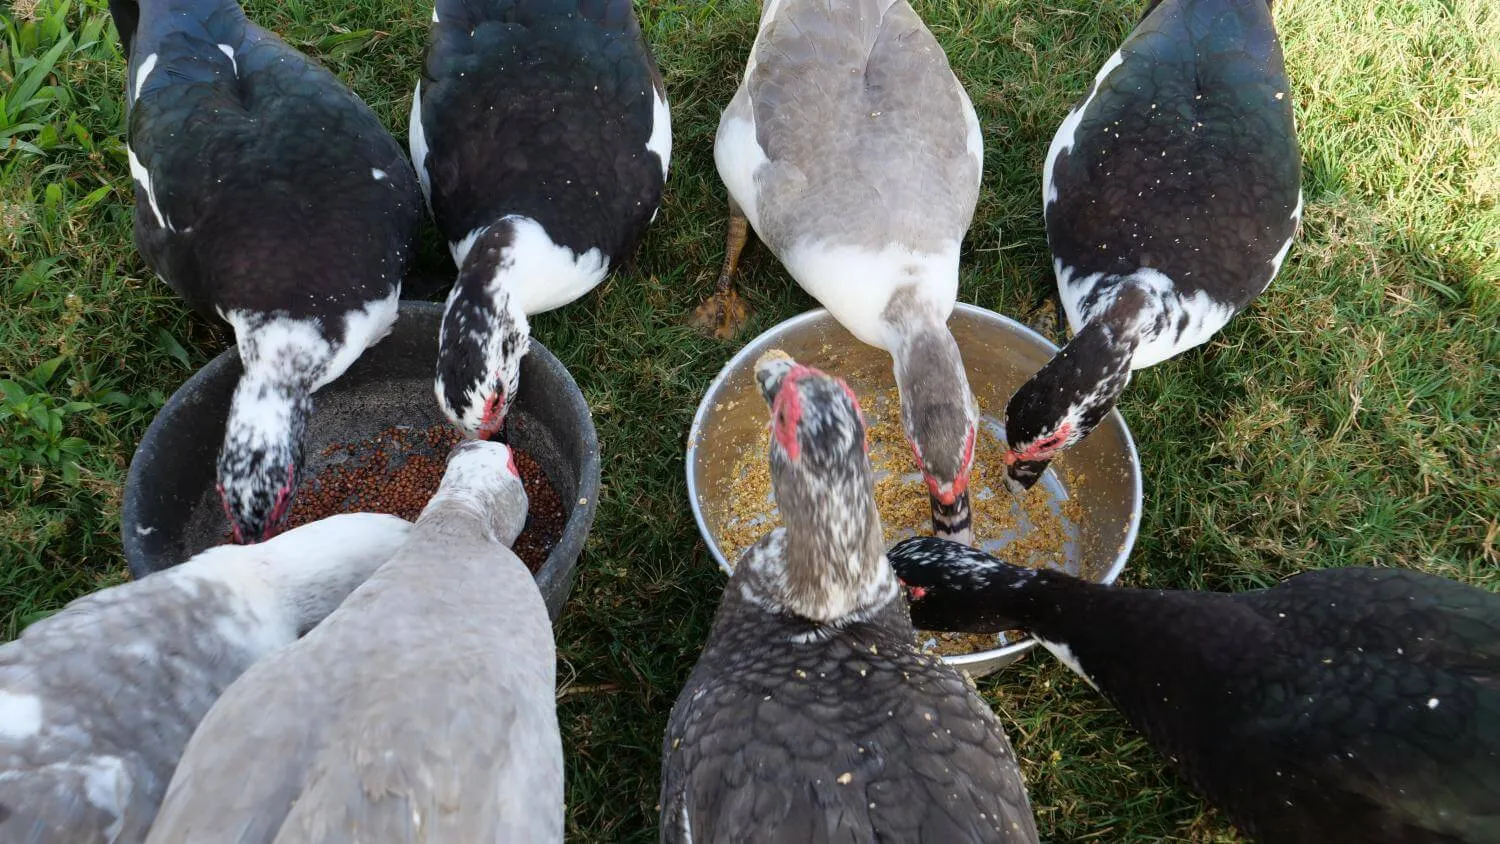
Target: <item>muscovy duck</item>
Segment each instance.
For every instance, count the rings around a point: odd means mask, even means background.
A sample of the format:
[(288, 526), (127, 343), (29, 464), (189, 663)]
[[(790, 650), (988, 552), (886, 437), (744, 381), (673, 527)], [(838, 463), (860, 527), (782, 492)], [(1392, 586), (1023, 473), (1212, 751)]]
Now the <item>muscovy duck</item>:
[(174, 567), (75, 600), (58, 613), (30, 625), (17, 640), (0, 646), (0, 840), (12, 844), (130, 844), (143, 841), (191, 733), (216, 699), (246, 668), (310, 630), (400, 547), (411, 525), (393, 516), (350, 513), (307, 524), (258, 545), (213, 547)]
[(770, 473), (783, 522), (743, 554), (724, 592), (707, 644), (672, 711), (663, 744), (661, 838), (663, 842), (799, 841), (1036, 842), (1035, 824), (1014, 754), (994, 714), (960, 674), (937, 658), (919, 652), (896, 579), (885, 559), (862, 415), (845, 382), (771, 352), (757, 363), (756, 378), (771, 409)]
[(415, 91), (410, 119), (410, 148), (422, 186), (459, 270), (440, 329), (435, 393), (447, 417), (468, 434), (485, 438), (499, 433), (519, 383), (519, 366), (530, 345), (528, 316), (567, 305), (596, 287), (614, 267), (631, 256), (660, 204), (671, 152), (670, 115), (662, 80), (629, 0), (437, 0), (424, 71)]
[(110, 9), (129, 59), (127, 79), (127, 153), (136, 196), (135, 243), (149, 266), (191, 305), (232, 325), (244, 370), (232, 400), (218, 463), (219, 488), (236, 539), (259, 542), (279, 528), (294, 493), (313, 393), (343, 374), (365, 349), (387, 335), (397, 316), (398, 297), (422, 211), (415, 175), (397, 143), (363, 102), (327, 70), (248, 20), (234, 0), (111, 0)]
[(1263, 0), (1163, 0), (1153, 5), (1124, 43), (1099, 71), (1090, 92), (1059, 126), (1046, 156), (1043, 178), (1045, 224), (1060, 298), (1074, 336), (1061, 351), (1011, 397), (1006, 410), (1008, 484), (1015, 493), (1031, 488), (1057, 454), (1088, 435), (1114, 406), (1134, 370), (1149, 367), (1206, 342), (1269, 285), (1289, 251), (1301, 215), (1300, 164), (1289, 83), (1268, 3)]
[(148, 842), (182, 844), (337, 841), (519, 842), (553, 844), (563, 841), (563, 758), (555, 705), (555, 653), (549, 615), (533, 576), (509, 547), (523, 527), (529, 505), (509, 449), (500, 443), (467, 441), (452, 451), (442, 482), (398, 551), (317, 628), (292, 646), (254, 667), (232, 685), (204, 718), (182, 757)]
[(715, 163), (729, 194), (729, 236), (717, 293), (699, 309), (699, 321), (716, 325), (719, 336), (731, 336), (744, 312), (731, 281), (749, 224), (802, 287), (859, 340), (892, 353), (903, 427), (929, 489), (935, 533), (962, 541), (972, 540), (968, 488), (979, 415), (958, 347), (946, 324), (957, 298), (960, 244), (975, 211), (983, 162), (981, 131), (972, 103), (949, 66), (944, 51), (906, 0), (782, 0), (766, 4), (741, 86), (722, 115), (715, 143)]
[(1017, 568), (973, 549), (930, 537), (915, 537), (894, 545), (888, 557), (911, 597), (911, 615), (921, 629), (984, 632), (1024, 628), (1066, 665), (1104, 693), (1188, 781), (1250, 837), (1271, 844), (1447, 844), (1500, 842), (1500, 596), (1453, 581), (1408, 570), (1356, 567), (1305, 572), (1270, 588), (1233, 594), (1106, 587), (1053, 571)]

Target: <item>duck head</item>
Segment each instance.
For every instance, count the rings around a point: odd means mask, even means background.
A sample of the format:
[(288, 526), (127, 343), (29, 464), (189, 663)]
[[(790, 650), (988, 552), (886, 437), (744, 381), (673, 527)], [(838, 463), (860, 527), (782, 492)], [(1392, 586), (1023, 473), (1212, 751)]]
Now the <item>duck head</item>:
[(456, 512), (480, 524), (488, 537), (509, 548), (524, 528), (529, 502), (510, 448), (505, 444), (480, 440), (469, 440), (460, 443), (450, 452), (445, 472), (438, 489), (417, 520), (418, 528)]
[(297, 470), (302, 458), (302, 440), (312, 408), (309, 385), (268, 379), (251, 372), (242, 377), (232, 399), (225, 436), (217, 461), (218, 491), (236, 543), (257, 543), (275, 536), (288, 513), (297, 482)]
[(890, 312), (902, 302), (899, 293), (886, 313), (888, 321), (897, 326), (895, 341), (891, 344), (895, 378), (900, 395), (902, 427), (929, 492), (934, 534), (968, 544), (974, 539), (968, 487), (974, 459), (979, 413), (956, 341), (935, 309), (911, 309), (898, 317)]
[(1004, 455), (1009, 490), (1018, 495), (1030, 489), (1041, 477), (1051, 460), (1092, 432), (1114, 406), (1129, 380), (1132, 359), (1141, 340), (1140, 320), (1145, 306), (1145, 293), (1137, 289), (1123, 289), (1097, 319), (1092, 320), (1012, 396), (1006, 407), (1005, 430), (1009, 450)]
[(503, 432), (505, 419), (519, 387), (521, 361), (529, 350), (529, 326), (524, 313), (497, 279), (512, 259), (507, 250), (512, 230), (498, 226), (481, 235), (470, 248), (446, 304), (439, 335), (439, 351), (434, 388), (439, 404), (448, 419), (468, 436), (487, 440)]
[(758, 360), (754, 375), (771, 411), (769, 460), (772, 485), (784, 527), (783, 570), (775, 573), (775, 604), (816, 622), (833, 623), (882, 604), (897, 594), (894, 578), (884, 560), (882, 532), (873, 496), (873, 483), (864, 420), (853, 392), (844, 381), (797, 363), (783, 353), (772, 351)]
[(1012, 565), (969, 546), (933, 537), (912, 537), (898, 543), (887, 552), (887, 556), (908, 598), (913, 625), (919, 629), (976, 633), (993, 633), (1024, 626), (1031, 594), (1028, 589), (1042, 575), (1036, 570)]

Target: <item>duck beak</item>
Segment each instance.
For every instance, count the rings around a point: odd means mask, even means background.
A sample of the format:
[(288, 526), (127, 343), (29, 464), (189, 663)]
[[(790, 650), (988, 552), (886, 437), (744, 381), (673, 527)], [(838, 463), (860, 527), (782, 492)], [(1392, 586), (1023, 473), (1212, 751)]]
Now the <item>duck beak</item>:
[(934, 536), (972, 546), (973, 539), (972, 516), (968, 490), (941, 498), (935, 495), (930, 495), (933, 528)]
[(1049, 461), (1007, 460), (1005, 481), (1008, 488), (1014, 495), (1022, 495), (1035, 485), (1047, 468)]

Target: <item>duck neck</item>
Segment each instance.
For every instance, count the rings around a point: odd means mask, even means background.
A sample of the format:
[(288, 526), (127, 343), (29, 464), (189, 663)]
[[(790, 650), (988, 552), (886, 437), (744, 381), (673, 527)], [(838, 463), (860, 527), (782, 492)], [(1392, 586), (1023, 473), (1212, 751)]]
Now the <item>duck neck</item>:
[(275, 374), (262, 371), (248, 371), (242, 375), (234, 391), (226, 423), (225, 443), (246, 454), (284, 455), (290, 460), (299, 450), (299, 446), (312, 412), (312, 400), (308, 385), (300, 380), (290, 380)]
[(947, 312), (920, 297), (915, 288), (908, 288), (894, 296), (883, 315), (888, 325), (895, 380), (900, 394), (902, 426), (925, 476), (942, 486), (965, 485), (972, 460), (975, 429), (978, 417), (977, 405), (971, 390), (958, 344), (947, 326)]
[[(470, 483), (449, 483), (447, 488), (440, 488), (420, 514), (413, 530), (420, 534), (449, 538), (475, 537), (508, 547), (512, 546), (524, 527), (528, 506), (524, 490), (517, 484), (506, 484), (504, 488), (492, 489), (485, 485), (486, 478), (469, 478)], [(448, 473), (459, 471), (451, 462)]]
[(529, 336), (529, 325), (526, 313), (517, 293), (517, 286), (527, 268), (519, 265), (520, 254), (516, 247), (517, 230), (512, 218), (503, 218), (476, 234), (468, 245), (460, 248), (459, 259), (460, 271), (450, 298), (450, 308), (457, 304), (487, 320), (484, 324), (497, 324), (508, 330), (495, 333)]
[(292, 622), (298, 636), (305, 634), (341, 605), (343, 601), (397, 551), (404, 533), (395, 533), (384, 526), (373, 530), (359, 518), (339, 517), (308, 530), (294, 531), (255, 546), (226, 546), (224, 550), (244, 554), (247, 564), (269, 588), (274, 601)]
[(1084, 439), (1113, 408), (1130, 379), (1132, 361), (1148, 330), (1163, 313), (1156, 298), (1149, 289), (1126, 277), (1105, 288), (1084, 327), (1025, 384), (1013, 396), (1007, 409), (1007, 426), (1013, 447), (1021, 444), (1019, 431), (1033, 432), (1039, 436), (1051, 433), (1058, 440), (1046, 443), (1048, 455)]
[(749, 561), (751, 592), (756, 602), (773, 609), (783, 610), (818, 623), (837, 626), (869, 618), (899, 594), (898, 583), (885, 557), (883, 535), (873, 496), (868, 462), (863, 471), (834, 486), (813, 487), (791, 473), (776, 479), (776, 495), (784, 526)]

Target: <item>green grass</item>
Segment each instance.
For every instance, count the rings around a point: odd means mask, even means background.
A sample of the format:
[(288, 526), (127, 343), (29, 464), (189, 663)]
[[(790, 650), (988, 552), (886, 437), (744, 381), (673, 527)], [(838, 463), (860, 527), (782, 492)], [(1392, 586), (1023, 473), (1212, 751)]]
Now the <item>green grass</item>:
[[(1494, 409), (1500, 406), (1500, 19), (1491, 0), (1294, 0), (1278, 4), (1306, 162), (1304, 230), (1275, 286), (1207, 347), (1139, 374), (1120, 405), (1140, 445), (1148, 499), (1128, 582), (1165, 587), (1251, 589), (1307, 568), (1361, 564), (1406, 566), (1500, 588), (1500, 441)], [(5, 638), (79, 594), (124, 579), (117, 529), (122, 481), (135, 444), (166, 395), (230, 341), (224, 329), (188, 315), (131, 248), (131, 186), (122, 143), (123, 62), (99, 1), (16, 0), (0, 45), (0, 375), (8, 382), (0, 408), (0, 620)], [(570, 606), (557, 630), (568, 763), (570, 841), (654, 841), (659, 742), (667, 713), (701, 646), (721, 585), (687, 511), (681, 453), (696, 399), (733, 348), (695, 336), (684, 320), (708, 290), (722, 255), (724, 193), (712, 166), (712, 135), (754, 35), (755, 3), (643, 0), (639, 11), (666, 76), (674, 113), (675, 153), (666, 205), (633, 266), (579, 303), (535, 320), (535, 334), (572, 369), (594, 410), (604, 450), (603, 500)], [(1053, 129), (1132, 24), (1142, 4), (1117, 0), (923, 0), (917, 3), (976, 102), (986, 139), (985, 187), (963, 265), (962, 299), (1008, 314), (1024, 314), (1052, 281), (1039, 211), (1039, 167)], [(1230, 827), (1188, 792), (1104, 701), (1044, 656), (1034, 656), (981, 686), (1012, 731), (1044, 834), (1050, 841), (1231, 841)], [(402, 135), (429, 11), (414, 0), (359, 0), (349, 5), (254, 0), (249, 13), (334, 68)], [(743, 276), (757, 331), (812, 305), (764, 250), (751, 247)], [(436, 239), (429, 236), (418, 270), (450, 273)]]

